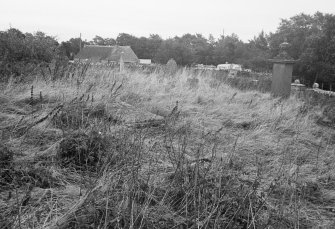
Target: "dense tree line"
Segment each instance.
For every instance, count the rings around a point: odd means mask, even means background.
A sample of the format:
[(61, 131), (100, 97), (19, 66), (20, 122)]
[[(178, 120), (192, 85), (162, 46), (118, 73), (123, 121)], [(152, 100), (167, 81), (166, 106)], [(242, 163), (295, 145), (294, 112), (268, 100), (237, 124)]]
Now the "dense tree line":
[(36, 32), (35, 34), (27, 33), (24, 34), (20, 31), (16, 29), (12, 28), (4, 32), (0, 31), (0, 53), (1, 61), (13, 62), (18, 61), (28, 61), (32, 62), (51, 61), (54, 57), (59, 44), (53, 37), (47, 35), (42, 32)]
[(222, 35), (216, 39), (211, 35), (207, 38), (200, 34), (187, 34), (166, 39), (162, 39), (159, 35), (153, 34), (148, 37), (138, 37), (125, 33), (121, 33), (115, 38), (105, 38), (97, 36), (90, 41), (82, 41), (78, 38), (73, 38), (60, 44), (55, 39), (41, 32), (33, 34), (28, 33), (24, 34), (15, 28), (0, 32), (0, 63), (12, 63), (18, 61), (43, 62), (49, 62), (53, 59), (62, 56), (71, 59), (79, 52), (81, 46), (86, 44), (103, 45), (129, 45), (140, 59), (151, 59), (155, 62), (165, 64), (171, 57), (181, 66), (198, 64), (215, 65), (227, 62), (232, 63), (242, 64), (244, 68), (250, 68), (255, 71), (271, 71), (271, 63), (267, 60), (279, 54), (279, 45), (286, 39), (290, 43), (289, 54), (295, 59), (299, 60), (294, 69), (294, 75), (298, 76), (303, 82), (310, 85), (314, 82), (323, 83), (325, 87), (329, 88), (331, 84), (335, 87), (335, 15), (317, 12), (313, 15), (300, 14), (290, 18), (281, 20), (276, 32), (266, 34), (262, 32), (247, 42), (242, 42), (236, 34)]
[(286, 37), (291, 46), (288, 51), (291, 56), (295, 59), (299, 59), (299, 62), (295, 65), (294, 74), (301, 77), (307, 84), (318, 82), (324, 84), (325, 88), (329, 89), (331, 85), (335, 86), (335, 15), (331, 14), (324, 14), (317, 12), (316, 14), (312, 15), (303, 14), (297, 15), (289, 19), (283, 19), (280, 24), (276, 32), (268, 34), (269, 48), (269, 52), (270, 56), (275, 56), (278, 52), (280, 44)]
[(11, 28), (6, 31), (0, 31), (0, 80), (8, 77), (12, 75), (16, 76), (20, 75), (25, 74), (32, 69), (37, 65), (43, 62), (50, 62), (54, 59), (63, 58), (63, 54), (61, 52), (59, 48), (59, 44), (55, 38), (47, 35), (42, 32), (37, 32), (33, 34), (29, 33), (23, 33), (17, 29)]

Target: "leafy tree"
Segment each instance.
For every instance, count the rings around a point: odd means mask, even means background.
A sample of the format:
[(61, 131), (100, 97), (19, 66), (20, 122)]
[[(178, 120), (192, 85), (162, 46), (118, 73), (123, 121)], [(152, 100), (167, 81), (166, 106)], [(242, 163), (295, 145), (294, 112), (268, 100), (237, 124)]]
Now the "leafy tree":
[(222, 35), (217, 42), (216, 46), (214, 51), (215, 61), (216, 64), (228, 62), (233, 63), (243, 55), (243, 42), (239, 40), (238, 36), (235, 34), (233, 34), (229, 36), (224, 36)]
[(246, 44), (245, 43), (245, 48), (243, 56), (240, 60), (240, 62), (245, 66), (243, 67), (254, 69), (252, 70), (262, 72), (266, 71), (269, 71), (271, 68), (271, 63), (269, 63), (268, 59), (270, 59), (269, 47), (268, 42), (266, 36), (263, 31), (257, 36), (256, 36)]
[(0, 32), (0, 47), (1, 61), (8, 62), (26, 61), (29, 62), (50, 62), (53, 58), (55, 56), (55, 52), (58, 47), (58, 43), (54, 37), (48, 36), (42, 32), (37, 32), (34, 34), (28, 33), (24, 34), (16, 29), (12, 28), (4, 32)]
[(117, 36), (116, 41), (117, 45), (124, 46), (131, 46), (133, 49), (136, 45), (136, 43), (138, 38), (132, 35), (125, 33), (121, 33)]
[(269, 49), (269, 45), (266, 37), (264, 31), (261, 31), (257, 37), (256, 36), (251, 40), (249, 41), (249, 45), (257, 49), (264, 51), (268, 51)]
[(140, 38), (135, 41), (137, 42), (133, 45), (132, 49), (133, 47), (135, 54), (137, 54), (138, 57), (142, 59), (151, 59), (150, 56), (148, 42), (149, 44), (148, 38), (144, 37), (140, 37)]
[(54, 37), (48, 36), (42, 32), (37, 32), (34, 34), (28, 33), (24, 34), (17, 29), (12, 28), (8, 30), (0, 32), (0, 75), (8, 77), (10, 75), (20, 75), (26, 72), (28, 67), (32, 64), (37, 64), (43, 62), (51, 62), (51, 60), (58, 56), (58, 43)]
[(306, 39), (310, 36), (319, 32), (322, 26), (324, 19), (324, 15), (318, 12), (314, 16), (303, 14), (303, 13), (290, 18), (291, 19), (282, 19), (282, 20), (276, 32), (270, 34), (269, 39), (270, 48), (272, 56), (278, 55), (279, 51), (279, 46), (286, 38), (291, 45), (289, 53), (293, 58), (298, 59), (303, 51), (305, 46)]
[(167, 63), (168, 60), (172, 58), (173, 59), (180, 65), (189, 65), (193, 63), (193, 53), (191, 48), (182, 38), (176, 37), (175, 38), (171, 38), (166, 40), (162, 42), (154, 58), (155, 61), (161, 63)]
[(0, 61), (3, 62), (11, 62), (23, 60), (29, 58), (29, 54), (27, 49), (24, 43), (25, 35), (20, 31), (16, 29), (12, 28), (8, 30), (3, 32), (0, 32)]
[(36, 32), (35, 34), (31, 34), (27, 33), (24, 41), (25, 45), (28, 49), (30, 54), (30, 59), (32, 59), (38, 62), (51, 62), (51, 61), (56, 55), (56, 51), (58, 48), (58, 42), (53, 37), (49, 36), (42, 32)]
[(101, 37), (96, 35), (93, 39), (93, 40), (89, 42), (90, 44), (95, 45), (108, 46), (112, 46), (116, 44), (116, 40), (112, 38), (103, 38)]
[(302, 71), (306, 75), (310, 77), (308, 79), (310, 84), (314, 82), (324, 83), (327, 88), (330, 88), (330, 85), (335, 85), (335, 16), (329, 14), (324, 16), (324, 22), (322, 26), (318, 32), (310, 36), (306, 39), (304, 52), (300, 55), (301, 62), (303, 66)]
[(84, 46), (85, 45), (91, 44), (91, 42), (83, 41), (82, 42), (80, 38), (72, 38), (68, 41), (64, 42), (62, 42), (60, 48), (63, 53), (70, 59), (73, 60), (74, 56), (78, 53), (79, 53), (80, 49), (80, 44), (82, 49)]
[(272, 57), (278, 54), (279, 50), (279, 44), (283, 42), (286, 37), (291, 46), (288, 52), (295, 59), (301, 60), (294, 66), (294, 74), (300, 76), (304, 82), (310, 85), (316, 81), (321, 82), (328, 86), (329, 84), (333, 82), (334, 74), (334, 64), (333, 60), (334, 54), (334, 15), (330, 14), (323, 14), (318, 12), (313, 15), (300, 14), (290, 18), (291, 19), (283, 19), (275, 33), (271, 33), (269, 37), (270, 51)]
[(163, 40), (158, 34), (151, 34), (148, 39), (147, 42), (147, 47), (148, 45), (147, 51), (148, 49), (148, 55), (150, 59), (154, 59), (154, 57), (158, 50)]
[(165, 64), (168, 60), (177, 56), (178, 54), (175, 52), (177, 51), (176, 46), (176, 41), (175, 43), (174, 39), (167, 39), (162, 42), (156, 53), (154, 57), (154, 61), (156, 62)]

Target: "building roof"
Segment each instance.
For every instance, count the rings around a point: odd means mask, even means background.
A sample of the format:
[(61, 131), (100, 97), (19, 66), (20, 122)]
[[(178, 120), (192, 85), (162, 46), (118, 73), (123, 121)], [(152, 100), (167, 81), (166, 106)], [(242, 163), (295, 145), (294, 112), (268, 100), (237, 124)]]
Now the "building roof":
[(82, 50), (75, 56), (75, 58), (80, 59), (89, 59), (93, 61), (103, 61), (101, 60), (119, 62), (122, 53), (123, 62), (127, 62), (135, 63), (139, 62), (139, 60), (135, 53), (133, 51), (130, 46), (108, 46), (90, 45), (86, 45), (88, 46), (84, 46)]

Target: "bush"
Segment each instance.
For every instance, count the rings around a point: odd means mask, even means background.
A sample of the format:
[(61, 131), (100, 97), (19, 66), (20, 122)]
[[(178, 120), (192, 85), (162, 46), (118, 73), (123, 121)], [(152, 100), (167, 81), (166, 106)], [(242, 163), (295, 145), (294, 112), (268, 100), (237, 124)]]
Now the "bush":
[[(73, 103), (69, 104), (66, 106), (52, 118), (52, 122), (55, 127), (62, 129), (71, 129), (75, 130), (79, 129), (86, 128), (90, 125), (90, 121), (95, 118), (101, 120), (112, 118), (108, 114), (105, 109), (105, 105), (101, 103), (91, 107), (86, 102), (80, 101), (81, 102)], [(84, 99), (86, 100), (92, 98), (88, 95), (81, 99)]]
[(8, 31), (0, 32), (0, 79), (7, 77), (11, 75), (18, 76), (23, 74), (27, 75), (27, 72), (33, 72), (37, 64), (44, 62), (50, 63), (52, 59), (56, 58), (58, 55), (62, 55), (58, 51), (58, 43), (54, 37), (48, 36), (42, 32), (37, 32), (34, 34), (27, 33), (23, 33), (17, 29), (11, 27)]
[(85, 167), (93, 169), (102, 163), (102, 158), (105, 151), (107, 147), (107, 142), (105, 138), (95, 131), (90, 132), (92, 133), (86, 134), (82, 132), (77, 132), (69, 134), (65, 139), (61, 141), (59, 151), (57, 154), (58, 159), (62, 164), (66, 166), (71, 164), (77, 167)]

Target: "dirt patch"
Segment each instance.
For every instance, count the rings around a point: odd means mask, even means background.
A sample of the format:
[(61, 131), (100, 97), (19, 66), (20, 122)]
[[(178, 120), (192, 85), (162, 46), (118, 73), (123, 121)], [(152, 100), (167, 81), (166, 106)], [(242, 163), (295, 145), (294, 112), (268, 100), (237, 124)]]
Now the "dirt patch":
[(231, 121), (230, 119), (225, 121), (221, 124), (225, 127), (238, 129), (249, 130), (255, 128), (257, 126), (257, 122), (255, 121), (244, 121), (236, 122), (232, 120)]

